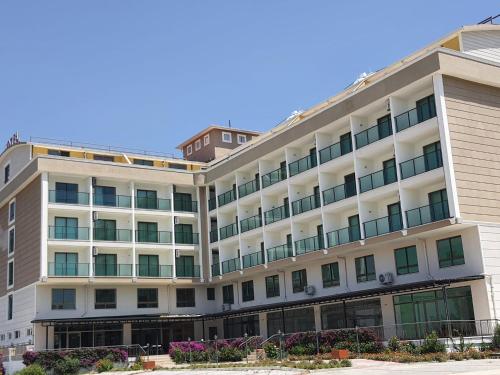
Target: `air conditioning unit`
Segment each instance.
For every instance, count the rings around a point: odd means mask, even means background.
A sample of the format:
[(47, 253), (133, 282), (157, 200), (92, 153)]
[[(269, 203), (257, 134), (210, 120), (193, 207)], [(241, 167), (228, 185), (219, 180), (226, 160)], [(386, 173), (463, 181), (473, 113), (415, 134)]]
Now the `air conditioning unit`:
[(173, 185), (173, 192), (176, 193), (176, 185)]
[(378, 278), (380, 283), (384, 285), (389, 285), (393, 284), (394, 280), (394, 277), (392, 273), (390, 272), (385, 272), (387, 273), (380, 274)]
[(233, 305), (226, 303), (222, 305), (222, 311), (231, 311), (231, 306)]
[(175, 252), (175, 257), (178, 258), (180, 257), (180, 253), (179, 249), (176, 249)]
[(92, 219), (94, 222), (98, 220), (98, 213), (97, 211), (93, 211), (92, 214)]
[(92, 187), (96, 187), (97, 185), (97, 179), (96, 177), (92, 177), (91, 181), (92, 185)]
[(312, 285), (309, 285), (305, 286), (304, 290), (305, 294), (311, 296), (315, 295), (315, 293), (316, 291), (314, 286)]
[(98, 255), (98, 248), (94, 246), (92, 248), (92, 256), (94, 257)]
[(176, 225), (180, 223), (180, 218), (178, 216), (174, 216), (174, 224)]

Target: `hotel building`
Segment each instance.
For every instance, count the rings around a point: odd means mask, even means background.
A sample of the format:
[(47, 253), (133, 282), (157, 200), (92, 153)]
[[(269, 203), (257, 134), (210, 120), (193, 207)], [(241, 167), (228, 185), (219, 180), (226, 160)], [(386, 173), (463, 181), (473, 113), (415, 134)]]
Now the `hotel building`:
[(211, 126), (180, 145), (184, 159), (44, 140), (11, 141), (0, 157), (0, 346), (34, 343), (36, 349), (128, 344), (161, 345), (177, 340), (256, 335), (267, 337), (277, 333), (365, 326), (384, 326), (384, 334), (418, 337), (428, 327), (439, 330), (444, 321), (468, 321), (468, 333), (481, 330), (481, 324), (500, 317), (500, 25), (476, 25), (463, 28), (384, 69), (360, 79), (339, 94), (261, 134), (227, 127)]

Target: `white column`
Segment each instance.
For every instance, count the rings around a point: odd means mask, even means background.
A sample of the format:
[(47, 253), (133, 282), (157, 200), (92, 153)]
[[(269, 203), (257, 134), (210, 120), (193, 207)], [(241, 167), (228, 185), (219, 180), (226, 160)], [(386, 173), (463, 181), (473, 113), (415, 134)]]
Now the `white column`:
[[(198, 251), (198, 255), (200, 270), (200, 280), (202, 283), (205, 279), (205, 276), (203, 270), (203, 256), (202, 252), (203, 248), (202, 243), (201, 234), (200, 232), (198, 235), (199, 242), (198, 247), (199, 247)], [(196, 191), (196, 195), (197, 207), (198, 207), (196, 215), (197, 215), (197, 224), (198, 222), (197, 228), (199, 228), (201, 233), (201, 216), (200, 210), (199, 208), (201, 207), (200, 203), (200, 199), (199, 188), (195, 187)], [(210, 264), (210, 259), (209, 262)]]
[(176, 258), (175, 237), (175, 221), (174, 200), (174, 185), (171, 185), (170, 202), (171, 200), (171, 222), (172, 244), (172, 273), (173, 279), (177, 279), (176, 272)]
[(94, 277), (93, 262), (93, 256), (94, 238), (94, 234), (93, 229), (94, 229), (93, 198), (93, 194), (92, 177), (89, 177), (88, 181), (89, 201), (89, 258), (89, 277)]
[(40, 221), (41, 229), (40, 254), (40, 274), (41, 278), (46, 278), (48, 275), (48, 249), (47, 245), (48, 239), (48, 172), (43, 172), (41, 176), (41, 211), (40, 213), (41, 217)]
[(313, 307), (314, 311), (315, 325), (315, 330), (317, 331), (321, 331), (322, 327), (321, 316), (321, 312), (320, 305), (314, 305)]
[(135, 237), (136, 231), (135, 208), (135, 183), (132, 181), (130, 184), (131, 207), (132, 211), (132, 276), (135, 280), (136, 276), (136, 235)]

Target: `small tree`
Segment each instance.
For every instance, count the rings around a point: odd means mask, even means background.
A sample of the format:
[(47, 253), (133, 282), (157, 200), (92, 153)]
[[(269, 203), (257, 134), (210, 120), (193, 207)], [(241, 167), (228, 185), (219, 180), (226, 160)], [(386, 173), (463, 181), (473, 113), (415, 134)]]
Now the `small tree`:
[(500, 325), (496, 325), (493, 336), (491, 346), (495, 349), (500, 349)]

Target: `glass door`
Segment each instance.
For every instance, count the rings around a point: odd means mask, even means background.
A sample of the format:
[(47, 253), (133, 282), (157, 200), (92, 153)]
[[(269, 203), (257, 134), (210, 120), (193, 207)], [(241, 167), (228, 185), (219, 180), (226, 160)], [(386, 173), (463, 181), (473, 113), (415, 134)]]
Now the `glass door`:
[(55, 267), (54, 272), (56, 276), (78, 276), (78, 253), (55, 253)]
[(55, 239), (71, 239), (75, 240), (78, 239), (78, 218), (55, 217)]
[(156, 191), (148, 190), (137, 190), (136, 196), (137, 198), (136, 200), (137, 208), (146, 209), (158, 209), (157, 193)]
[(341, 155), (343, 155), (352, 152), (352, 139), (351, 134), (350, 132), (340, 136), (340, 147)]
[(95, 257), (95, 276), (118, 276), (117, 267), (117, 256), (114, 254), (100, 254)]
[(138, 222), (138, 242), (154, 242), (154, 243), (158, 242), (158, 224), (153, 222)]
[(386, 185), (396, 181), (397, 179), (396, 171), (395, 164), (396, 166), (395, 159), (393, 158), (383, 162), (384, 185)]
[(94, 189), (94, 203), (95, 205), (106, 206), (116, 206), (116, 188), (114, 187), (100, 186), (96, 186)]
[(388, 216), (389, 228), (391, 232), (396, 231), (402, 229), (401, 212), (400, 204), (398, 201), (397, 203), (391, 204), (387, 206), (388, 214)]
[(116, 230), (116, 220), (109, 220), (99, 219), (94, 222), (94, 239), (99, 241), (117, 241)]
[(176, 258), (176, 270), (177, 276), (184, 277), (193, 277), (194, 273), (194, 256), (180, 256)]
[(446, 188), (438, 191), (432, 192), (428, 194), (429, 205), (430, 211), (431, 221), (436, 221), (445, 219), (449, 216), (448, 209)]
[(192, 244), (194, 243), (193, 238), (193, 232), (192, 225), (190, 224), (175, 224), (175, 242), (181, 244)]
[(432, 143), (423, 147), (423, 155), (424, 159), (425, 169), (427, 171), (438, 168), (438, 167), (442, 166), (441, 146), (439, 141)]
[(352, 173), (344, 176), (345, 198), (347, 198), (356, 195), (356, 190), (355, 175), (356, 174)]
[(348, 218), (348, 222), (349, 230), (348, 228), (349, 241), (347, 242), (352, 242), (358, 240), (360, 240), (361, 236), (360, 235), (360, 228), (359, 217), (358, 215), (354, 215), (349, 217)]

